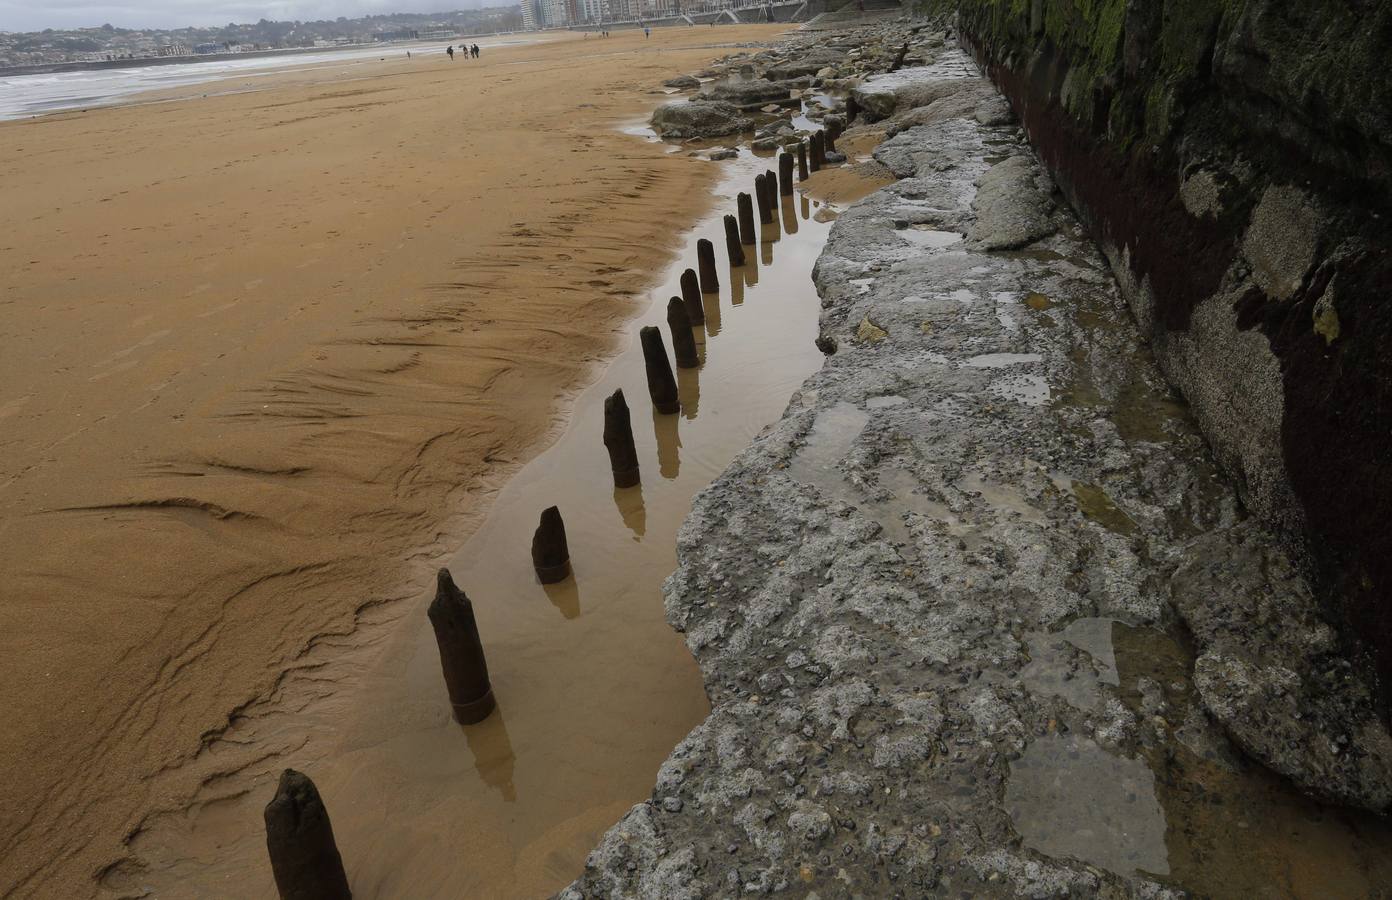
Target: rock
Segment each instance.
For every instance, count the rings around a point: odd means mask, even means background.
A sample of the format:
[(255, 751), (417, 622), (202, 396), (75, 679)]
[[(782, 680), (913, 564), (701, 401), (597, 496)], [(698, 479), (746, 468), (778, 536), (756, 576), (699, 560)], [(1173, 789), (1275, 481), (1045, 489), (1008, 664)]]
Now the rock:
[(1319, 225), (1322, 217), (1313, 199), (1299, 189), (1292, 186), (1281, 185), (1267, 188), (1253, 213), (1249, 227), (1243, 241), (1243, 253), (1251, 264), (1253, 280), (1271, 297), (1280, 300), (1289, 300), (1300, 287), (1314, 261), (1319, 239)]
[(818, 74), (824, 69), (841, 64), (847, 58), (844, 52), (827, 49), (814, 49), (796, 59), (775, 64), (765, 72), (765, 78), (771, 80), (786, 80)]
[(1379, 717), (1367, 681), (1340, 657), (1335, 630), (1318, 618), (1310, 589), (1284, 552), (1264, 541), (1258, 525), (1249, 520), (1227, 531), (1199, 537), (1186, 548), (1186, 561), (1171, 579), (1171, 599), (1193, 635), (1198, 648), (1194, 682), (1207, 709), (1242, 750), (1319, 799), (1385, 812), (1392, 806), (1392, 737)]
[(752, 127), (752, 122), (741, 114), (738, 108), (728, 103), (707, 101), (697, 102), (678, 101), (659, 106), (652, 115), (651, 125), (660, 136), (667, 139), (706, 138), (723, 136), (747, 130)]
[[(943, 81), (934, 92), (935, 99), (923, 105), (902, 107), (887, 121), (886, 132), (891, 136), (909, 128), (935, 124), (970, 115), (982, 124), (1004, 124), (996, 113), (1003, 109), (1008, 120), (1008, 108), (995, 92), (986, 85), (966, 79), (956, 82), (956, 89), (949, 89), (953, 82)], [(987, 121), (982, 123), (981, 111), (984, 106), (988, 110)]]
[(884, 329), (874, 323), (867, 314), (862, 320), (857, 329), (856, 336), (859, 341), (872, 343), (881, 341), (888, 337), (888, 332)]
[(701, 82), (697, 77), (690, 75), (680, 75), (663, 82), (664, 86), (671, 88), (684, 89), (700, 88)]
[(872, 76), (852, 90), (851, 94), (868, 123), (893, 116), (897, 111), (926, 105), (942, 97), (955, 92), (963, 87), (963, 79), (956, 77), (944, 78), (942, 72), (934, 67), (901, 69), (897, 72)]
[(719, 161), (738, 157), (738, 150), (733, 148), (718, 148), (708, 151), (707, 158), (714, 161)]
[(1051, 216), (1053, 205), (1051, 196), (1039, 187), (1041, 181), (1047, 181), (1041, 170), (1026, 157), (1013, 156), (994, 166), (978, 180), (978, 193), (974, 203), (977, 219), (967, 236), (968, 245), (985, 250), (1019, 249), (1053, 233), (1055, 229)]
[(775, 137), (770, 136), (756, 139), (750, 143), (751, 148), (756, 151), (768, 151), (775, 150), (779, 146), (778, 141)]
[(773, 82), (762, 80), (727, 80), (707, 85), (699, 96), (705, 99), (726, 101), (742, 108), (755, 108), (762, 107), (770, 101), (787, 101), (795, 85), (782, 81)]

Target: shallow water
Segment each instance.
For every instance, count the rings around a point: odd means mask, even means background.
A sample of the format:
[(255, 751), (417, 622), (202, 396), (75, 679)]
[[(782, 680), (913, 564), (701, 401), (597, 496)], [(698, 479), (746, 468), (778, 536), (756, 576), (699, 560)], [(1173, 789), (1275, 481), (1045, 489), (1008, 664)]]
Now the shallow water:
[[(260, 737), (270, 744), (316, 735), (303, 752), (272, 760), (251, 793), (187, 812), (176, 838), (164, 831), (139, 838), (136, 850), (155, 863), (150, 873), (110, 880), (113, 887), (151, 889), (163, 897), (208, 896), (235, 882), (256, 896), (271, 893), (260, 816), (281, 765), (300, 767), (315, 779), (325, 800), (352, 885), (357, 896), (543, 896), (575, 878), (604, 830), (650, 793), (659, 764), (708, 710), (699, 671), (681, 639), (665, 622), (660, 586), (675, 567), (676, 534), (692, 500), (765, 425), (776, 420), (796, 387), (822, 363), (814, 343), (819, 302), (809, 275), (831, 225), (816, 220), (821, 205), (804, 197), (782, 198), (781, 225), (763, 226), (761, 246), (745, 248), (748, 264), (741, 270), (726, 266), (722, 219), (766, 162), (745, 152), (726, 165), (715, 211), (684, 236), (678, 258), (649, 293), (650, 306), (626, 327), (631, 342), (574, 401), (570, 418), (558, 440), (501, 488), (483, 525), (447, 565), (474, 603), (499, 709), (484, 723), (462, 728), (451, 719), (434, 638), (424, 613), (433, 585), (422, 584), (419, 598), (397, 621), (369, 633), (381, 651), (362, 661), (352, 687), (319, 699)], [(647, 396), (638, 327), (658, 324), (671, 354), (665, 309), (702, 236), (714, 242), (721, 292), (705, 296), (707, 326), (696, 330), (704, 364), (698, 370), (677, 370), (683, 413), (657, 416)], [(615, 490), (601, 437), (603, 399), (622, 387), (630, 407), (642, 474), (641, 487)], [(540, 511), (556, 503), (566, 522), (574, 577), (544, 588), (533, 574), (528, 548)]]
[[(256, 78), (293, 69), (334, 68), (339, 70), (387, 58), (403, 58), (408, 50), (416, 57), (444, 54), (448, 41), (346, 48), (342, 50), (289, 53), (271, 56), (221, 57), (213, 59), (189, 57), (177, 63), (80, 70), (0, 77), (0, 120), (20, 118), (65, 110), (112, 105), (138, 93), (197, 85), (234, 77)], [(521, 37), (502, 39), (468, 39), (483, 48), (532, 43), (531, 39)], [(222, 92), (242, 92), (255, 89), (255, 81), (225, 88)]]

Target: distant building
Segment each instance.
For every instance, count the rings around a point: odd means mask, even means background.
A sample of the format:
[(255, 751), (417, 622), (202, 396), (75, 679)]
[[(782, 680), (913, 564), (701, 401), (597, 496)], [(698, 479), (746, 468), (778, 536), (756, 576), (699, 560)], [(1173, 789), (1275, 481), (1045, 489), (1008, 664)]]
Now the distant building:
[(567, 6), (567, 0), (541, 0), (542, 19), (546, 28), (563, 28), (569, 26), (571, 23)]
[(541, 17), (538, 10), (538, 0), (520, 0), (520, 5), (524, 30), (533, 31), (537, 30), (543, 27)]
[(194, 54), (209, 54), (221, 52), (225, 49), (222, 44), (213, 42), (196, 44), (193, 49)]

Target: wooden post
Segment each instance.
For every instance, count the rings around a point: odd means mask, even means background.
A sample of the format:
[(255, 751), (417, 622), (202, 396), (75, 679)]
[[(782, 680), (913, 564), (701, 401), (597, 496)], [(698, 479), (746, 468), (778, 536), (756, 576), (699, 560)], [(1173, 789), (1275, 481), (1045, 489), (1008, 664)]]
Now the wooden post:
[(781, 196), (793, 196), (794, 192), (793, 175), (794, 158), (791, 153), (784, 151), (779, 155), (779, 187)]
[(770, 205), (768, 201), (768, 194), (765, 182), (766, 178), (764, 174), (758, 174), (755, 179), (755, 196), (758, 206), (760, 222), (766, 224), (772, 223), (772, 214)]
[(739, 220), (740, 241), (742, 245), (754, 245), (757, 241), (754, 219), (752, 198), (748, 193), (740, 192), (737, 197)]
[(654, 326), (645, 326), (640, 331), (640, 338), (644, 353), (646, 373), (650, 395), (655, 408), (660, 414), (673, 414), (679, 412), (680, 408), (676, 383), (659, 330)]
[(615, 488), (627, 488), (640, 484), (640, 474), (629, 409), (623, 392), (620, 388), (605, 400), (603, 441), (609, 453)]
[(899, 50), (888, 71), (892, 73), (897, 71), (902, 67), (910, 45), (906, 41)]
[(667, 310), (667, 321), (671, 332), (674, 355), (677, 367), (681, 369), (697, 368), (699, 364), (699, 357), (692, 327), (684, 301), (677, 297), (671, 297)]
[(704, 308), (697, 274), (693, 270), (688, 268), (683, 273), (680, 279), (680, 285), (682, 298), (686, 306), (688, 317), (693, 325), (704, 324), (705, 320)]
[(808, 165), (807, 150), (806, 141), (800, 141), (797, 150), (797, 160), (799, 172), (799, 181), (806, 181), (810, 176)]
[(776, 222), (777, 218), (777, 210), (779, 203), (779, 186), (777, 174), (771, 170), (766, 170), (765, 175), (765, 187), (768, 197), (768, 203), (771, 213), (771, 220)]
[(820, 154), (820, 149), (822, 145), (822, 140), (821, 132), (818, 131), (813, 133), (810, 139), (809, 154), (811, 170), (815, 172), (820, 170), (822, 166), (822, 162)]
[(729, 258), (729, 264), (733, 267), (739, 267), (745, 265), (745, 259), (740, 237), (739, 228), (735, 216), (726, 214), (723, 219), (724, 223), (727, 251)]
[(275, 794), (264, 810), (267, 846), (277, 890), (282, 900), (351, 900), (351, 893), (327, 812), (315, 785), (306, 775), (292, 769), (284, 769)]
[(842, 130), (836, 119), (829, 117), (830, 121), (824, 126), (824, 151), (836, 152), (835, 141), (840, 135)]
[(437, 575), (437, 592), (428, 609), (428, 615), (434, 629), (440, 653), (442, 667), (455, 718), (460, 724), (473, 724), (486, 718), (496, 706), (471, 601), (455, 584), (448, 569), (442, 568)]
[(706, 294), (718, 293), (720, 284), (715, 264), (715, 256), (712, 241), (703, 238), (698, 240), (697, 245), (699, 280), (701, 293)]
[(536, 573), (542, 584), (554, 584), (565, 580), (571, 573), (570, 559), (564, 523), (557, 506), (552, 506), (543, 511), (532, 541), (532, 559)]

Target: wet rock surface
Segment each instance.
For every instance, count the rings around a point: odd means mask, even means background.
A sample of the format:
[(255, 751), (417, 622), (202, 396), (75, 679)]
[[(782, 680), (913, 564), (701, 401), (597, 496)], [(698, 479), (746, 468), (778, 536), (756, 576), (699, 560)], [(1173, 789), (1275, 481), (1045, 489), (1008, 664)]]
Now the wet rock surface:
[(739, 107), (729, 103), (718, 101), (678, 101), (659, 106), (651, 117), (651, 126), (663, 138), (677, 139), (721, 137), (750, 129), (753, 123), (741, 113)]
[(1370, 692), (1344, 656), (1333, 628), (1313, 615), (1314, 604), (1309, 587), (1285, 555), (1272, 550), (1268, 539), (1248, 522), (1238, 528), (1197, 539), (1187, 549), (1186, 560), (1172, 580), (1172, 599), (1201, 650), (1195, 665), (1195, 683), (1206, 707), (1245, 751), (1312, 794), (1383, 813), (1392, 803), (1392, 741), (1378, 718)]
[[(1383, 734), (1309, 606), (1274, 652), (1264, 640), (1300, 581), (1275, 540), (1245, 519), (1234, 490), (1221, 479), (1201, 434), (1156, 367), (1099, 252), (1064, 204), (1010, 116), (963, 52), (939, 48), (927, 65), (865, 80), (852, 94), (865, 112), (847, 140), (888, 118), (895, 133), (873, 156), (901, 179), (841, 213), (814, 271), (827, 364), (796, 393), (787, 410), (696, 501), (679, 537), (678, 569), (665, 586), (666, 613), (700, 664), (713, 710), (664, 763), (651, 801), (635, 807), (608, 832), (565, 897), (699, 897), (794, 892), (805, 896), (1166, 897), (1268, 885), (1269, 871), (1219, 871), (1251, 819), (1304, 802), (1245, 784), (1241, 748), (1310, 791), (1375, 808), (1384, 801)], [(1375, 854), (1332, 816), (1314, 843)], [(1282, 696), (1292, 712), (1317, 704), (1327, 716), (1264, 720)], [(1177, 609), (1200, 645), (1194, 664), (1174, 629)], [(1228, 802), (1197, 810), (1195, 797), (1221, 783)], [(1319, 740), (1327, 750), (1292, 752), (1289, 744)], [(1265, 612), (1243, 608), (1262, 593)], [(1369, 874), (1388, 866), (1358, 858)]]

